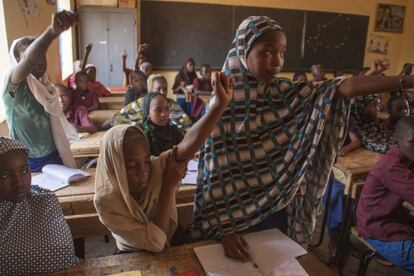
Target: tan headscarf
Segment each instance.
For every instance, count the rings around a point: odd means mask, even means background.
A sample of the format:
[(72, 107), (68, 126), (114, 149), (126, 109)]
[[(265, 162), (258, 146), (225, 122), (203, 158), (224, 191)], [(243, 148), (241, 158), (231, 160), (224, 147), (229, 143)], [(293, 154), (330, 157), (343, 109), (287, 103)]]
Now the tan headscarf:
[[(46, 72), (43, 77), (39, 80), (31, 74), (27, 76), (26, 80), (31, 91), (38, 103), (42, 105), (44, 109), (50, 116), (50, 121), (54, 140), (56, 148), (63, 163), (66, 167), (76, 168), (76, 164), (70, 149), (69, 141), (73, 141), (79, 139), (76, 129), (68, 122), (59, 104), (58, 98), (52, 93), (55, 88), (48, 80)], [(18, 63), (14, 54), (14, 49), (21, 38), (13, 41), (13, 42), (10, 48), (9, 56), (10, 60), (9, 61), (12, 68), (6, 75), (5, 81), (8, 82), (13, 69)], [(7, 83), (3, 86), (7, 88)]]
[(123, 146), (126, 132), (133, 131), (136, 138), (144, 143), (148, 146), (148, 142), (144, 132), (140, 128), (126, 125), (120, 125), (112, 128), (105, 135), (102, 142), (98, 162), (96, 175), (94, 204), (99, 215), (100, 221), (112, 232), (119, 250), (126, 251), (141, 249), (154, 252), (158, 252), (162, 251), (164, 247), (175, 231), (177, 224), (177, 213), (174, 199), (170, 220), (173, 227), (170, 227), (172, 233), (164, 233), (159, 227), (152, 223), (152, 219), (154, 215), (158, 202), (163, 179), (163, 171), (166, 166), (168, 157), (171, 153), (171, 150), (163, 153), (158, 157), (152, 158), (150, 175), (148, 185), (142, 200), (138, 202), (130, 195), (123, 152)]

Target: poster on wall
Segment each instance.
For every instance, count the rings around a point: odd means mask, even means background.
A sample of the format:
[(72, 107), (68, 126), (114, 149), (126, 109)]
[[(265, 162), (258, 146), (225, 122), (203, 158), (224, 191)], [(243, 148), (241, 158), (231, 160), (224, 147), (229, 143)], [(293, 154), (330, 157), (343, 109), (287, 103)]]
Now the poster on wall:
[(368, 53), (374, 53), (383, 55), (387, 55), (388, 53), (389, 45), (391, 38), (389, 37), (378, 35), (371, 34), (369, 39), (368, 46), (368, 50), (367, 48)]
[(376, 18), (375, 23), (375, 31), (390, 32), (401, 33), (403, 30), (403, 25), (405, 13), (405, 6), (394, 5), (384, 4), (379, 4), (378, 6)]
[(40, 14), (40, 10), (38, 0), (19, 0), (19, 5), (21, 10), (25, 16), (39, 16)]

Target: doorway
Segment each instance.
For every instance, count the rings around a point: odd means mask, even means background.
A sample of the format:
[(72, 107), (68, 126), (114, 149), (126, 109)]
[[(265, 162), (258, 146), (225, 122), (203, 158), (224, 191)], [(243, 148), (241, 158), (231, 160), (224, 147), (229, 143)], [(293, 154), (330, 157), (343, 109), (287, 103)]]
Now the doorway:
[(89, 43), (93, 43), (93, 47), (87, 63), (95, 64), (97, 71), (97, 79), (106, 86), (111, 87), (118, 87), (122, 86), (123, 80), (123, 76), (121, 60), (121, 54), (125, 49), (128, 55), (127, 62), (127, 67), (133, 68), (136, 54), (137, 43), (136, 32), (136, 15), (135, 10), (114, 8), (90, 7), (80, 7), (79, 12), (80, 27), (79, 32), (79, 47), (81, 58), (85, 50), (85, 46)]

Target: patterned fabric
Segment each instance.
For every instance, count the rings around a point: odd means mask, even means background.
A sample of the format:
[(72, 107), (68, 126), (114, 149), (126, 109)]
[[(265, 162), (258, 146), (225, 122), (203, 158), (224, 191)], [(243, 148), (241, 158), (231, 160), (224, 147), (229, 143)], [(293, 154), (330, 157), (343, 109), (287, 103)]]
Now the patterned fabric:
[(47, 272), (52, 272), (66, 269), (74, 265), (79, 262), (74, 253), (73, 243), (70, 230), (63, 215), (57, 198), (54, 193), (40, 188), (36, 186), (32, 186), (32, 190), (24, 201), (17, 204), (0, 199), (0, 275), (18, 275)]
[(352, 101), (351, 110), (351, 114), (355, 119), (358, 132), (361, 137), (362, 144), (366, 149), (380, 153), (386, 153), (391, 145), (397, 143), (396, 139), (394, 135), (385, 125), (381, 120), (377, 118), (368, 120), (364, 118), (363, 114), (366, 108), (371, 105), (378, 103), (380, 99), (378, 95), (370, 95), (366, 96), (361, 96), (355, 97)]
[[(112, 125), (114, 126), (122, 124), (139, 125), (143, 124), (144, 118), (142, 112), (142, 98), (140, 98), (133, 102), (122, 108), (119, 112), (115, 114), (112, 120)], [(192, 123), (191, 119), (189, 117), (175, 101), (169, 98), (167, 99), (170, 105), (170, 119), (173, 125), (174, 125), (180, 130), (186, 132), (191, 127)]]
[(21, 150), (25, 151), (28, 156), (30, 151), (25, 145), (14, 139), (12, 139), (8, 137), (1, 137), (0, 135), (0, 155), (2, 155), (10, 151), (17, 150)]
[(246, 63), (247, 55), (254, 41), (264, 32), (281, 29), (272, 19), (262, 16), (253, 16), (243, 21), (239, 27), (223, 68), (224, 72), (235, 79), (234, 96), (216, 127), (201, 150), (193, 220), (194, 226), (204, 237), (218, 238), (225, 234), (237, 232), (247, 229), (259, 223), (280, 209), (288, 207), (288, 234), (299, 243), (307, 243), (311, 239), (324, 190), (335, 158), (344, 138), (349, 115), (348, 100), (335, 95), (340, 80), (336, 80), (316, 83), (298, 82), (277, 78), (267, 85), (256, 80), (248, 71)]

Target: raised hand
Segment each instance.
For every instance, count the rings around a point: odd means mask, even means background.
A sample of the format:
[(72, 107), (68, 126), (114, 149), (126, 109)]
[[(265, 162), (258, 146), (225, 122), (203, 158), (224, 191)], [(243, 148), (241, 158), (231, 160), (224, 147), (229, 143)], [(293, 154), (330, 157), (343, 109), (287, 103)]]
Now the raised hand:
[(139, 44), (138, 49), (138, 53), (140, 54), (150, 46), (148, 43), (141, 43), (143, 44)]
[(91, 52), (93, 45), (94, 44), (90, 43), (86, 45), (85, 49), (86, 53), (90, 54), (89, 53)]
[(78, 19), (77, 15), (71, 12), (65, 10), (60, 12), (56, 13), (52, 16), (52, 21), (50, 27), (54, 34), (58, 35), (68, 29), (72, 26), (78, 23)]
[(125, 49), (124, 49), (122, 53), (121, 52), (121, 57), (126, 59), (127, 57), (127, 53)]
[(219, 105), (220, 106), (227, 106), (232, 99), (233, 97), (233, 91), (234, 79), (230, 78), (227, 78), (224, 73), (220, 72), (216, 72), (218, 73), (215, 73), (215, 77), (212, 81), (213, 90), (215, 93), (216, 98), (214, 103)]
[(390, 60), (387, 58), (383, 58), (385, 59), (381, 59), (375, 60), (373, 61), (370, 68), (366, 73), (365, 75), (378, 75), (390, 68)]

